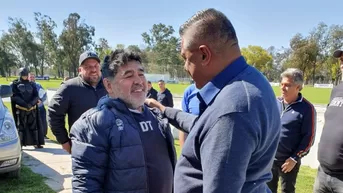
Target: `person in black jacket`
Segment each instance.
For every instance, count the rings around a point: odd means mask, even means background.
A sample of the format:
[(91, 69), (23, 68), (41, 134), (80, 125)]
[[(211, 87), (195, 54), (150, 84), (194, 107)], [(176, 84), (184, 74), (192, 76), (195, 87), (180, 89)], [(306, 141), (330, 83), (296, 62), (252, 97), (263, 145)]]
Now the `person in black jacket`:
[(81, 54), (79, 60), (79, 76), (76, 77), (63, 82), (49, 103), (48, 110), (48, 121), (51, 129), (57, 140), (68, 153), (71, 153), (71, 144), (65, 124), (65, 115), (68, 114), (68, 124), (70, 129), (75, 121), (86, 111), (91, 108), (96, 106), (99, 99), (107, 94), (102, 81), (100, 69), (100, 60), (96, 53), (87, 51)]
[(152, 98), (156, 100), (157, 100), (157, 96), (158, 92), (152, 87), (152, 85), (151, 81), (147, 81), (148, 90), (147, 97), (148, 98)]
[(173, 101), (173, 96), (171, 92), (165, 87), (165, 83), (164, 80), (159, 80), (158, 84), (160, 89), (160, 90), (157, 94), (157, 101), (161, 103), (163, 105), (168, 107), (172, 107), (174, 106)]
[[(342, 116), (343, 112), (343, 84), (342, 82), (334, 88), (331, 93), (330, 102), (327, 107), (325, 114), (325, 121), (322, 132), (320, 140), (318, 146), (318, 154), (317, 154), (319, 163), (320, 163), (314, 187), (314, 193), (325, 193), (329, 192), (334, 193), (343, 193), (343, 127), (343, 120)], [(336, 58), (340, 60), (340, 68), (343, 73), (343, 50), (336, 50), (333, 55)]]
[(37, 104), (39, 100), (39, 96), (36, 87), (34, 83), (29, 81), (28, 77), (29, 75), (29, 71), (26, 67), (19, 69), (19, 78), (13, 81), (11, 85), (13, 94), (11, 98), (11, 103), (12, 111), (22, 146), (28, 146), (33, 145), (37, 148), (42, 148), (42, 145), (44, 145), (44, 136), (43, 132)]

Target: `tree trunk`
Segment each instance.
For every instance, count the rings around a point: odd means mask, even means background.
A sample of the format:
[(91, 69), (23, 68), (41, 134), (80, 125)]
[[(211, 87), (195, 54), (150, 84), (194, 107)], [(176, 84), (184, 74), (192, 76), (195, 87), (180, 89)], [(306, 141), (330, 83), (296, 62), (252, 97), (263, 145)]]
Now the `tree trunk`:
[(41, 76), (45, 75), (44, 74), (44, 63), (45, 53), (45, 49), (43, 49), (42, 58), (41, 64), (40, 69), (41, 67), (40, 71), (41, 69)]
[(37, 67), (37, 65), (34, 66), (35, 70), (35, 74), (38, 75), (39, 71)]
[(77, 75), (77, 66), (74, 62), (73, 67), (74, 77), (78, 76)]

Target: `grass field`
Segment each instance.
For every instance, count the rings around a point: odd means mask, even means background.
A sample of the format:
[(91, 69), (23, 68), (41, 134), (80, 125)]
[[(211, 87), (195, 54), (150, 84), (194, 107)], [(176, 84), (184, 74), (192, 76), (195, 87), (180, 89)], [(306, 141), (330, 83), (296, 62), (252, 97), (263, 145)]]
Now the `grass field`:
[[(310, 86), (306, 86), (303, 90), (302, 93), (304, 97), (314, 104), (326, 104), (329, 102), (330, 94), (332, 89), (326, 88), (315, 88)], [(62, 81), (63, 80), (57, 79), (59, 80), (40, 80), (36, 82), (38, 82), (46, 89), (57, 89), (60, 85)], [(175, 95), (180, 95), (182, 96), (185, 89), (188, 85), (184, 84), (167, 84), (168, 89)], [(5, 78), (0, 78), (0, 84), (8, 84), (16, 78), (10, 78), (7, 82)], [(280, 88), (278, 87), (273, 87), (276, 96), (280, 96)], [(158, 87), (156, 83), (155, 84), (154, 82), (153, 86), (156, 90)]]
[(22, 166), (21, 171), (21, 175), (19, 179), (10, 179), (5, 177), (7, 176), (3, 175), (0, 175), (0, 193), (54, 193), (54, 191), (44, 183), (44, 177), (38, 174), (33, 173), (28, 167), (24, 166)]

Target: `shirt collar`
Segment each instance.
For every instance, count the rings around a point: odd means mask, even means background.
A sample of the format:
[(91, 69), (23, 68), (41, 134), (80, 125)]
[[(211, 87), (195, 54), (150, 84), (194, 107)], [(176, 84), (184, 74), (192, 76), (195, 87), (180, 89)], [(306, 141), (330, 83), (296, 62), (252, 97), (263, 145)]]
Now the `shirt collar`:
[[(293, 105), (293, 103), (302, 102), (303, 98), (302, 94), (299, 92), (298, 95), (297, 99), (292, 103)], [(276, 98), (280, 101), (279, 102), (283, 103), (284, 102), (284, 98), (282, 97), (281, 97)]]
[(209, 82), (202, 88), (199, 90), (198, 97), (200, 100), (206, 103), (206, 105), (209, 105), (210, 103), (224, 86), (228, 83), (247, 67), (248, 65), (245, 60), (243, 56), (241, 56), (238, 58), (229, 65), (221, 72), (217, 75)]

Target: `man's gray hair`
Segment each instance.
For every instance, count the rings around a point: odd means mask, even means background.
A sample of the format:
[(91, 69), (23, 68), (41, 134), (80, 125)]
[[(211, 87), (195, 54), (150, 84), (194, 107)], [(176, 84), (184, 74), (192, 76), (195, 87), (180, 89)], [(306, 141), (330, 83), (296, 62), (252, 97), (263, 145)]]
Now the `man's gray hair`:
[(228, 18), (221, 12), (215, 9), (211, 8), (209, 9), (201, 10), (194, 15), (180, 27), (179, 32), (181, 38), (186, 32), (186, 31), (192, 27), (197, 27), (191, 39), (186, 43), (185, 47), (189, 48), (193, 46), (197, 40), (206, 40), (210, 43), (216, 43), (220, 42), (220, 44), (224, 44), (230, 41), (234, 41), (234, 44), (238, 44), (238, 41), (235, 30), (232, 24)]
[(131, 51), (129, 50), (119, 49), (115, 49), (117, 50), (112, 51), (111, 55), (105, 57), (104, 62), (101, 68), (102, 76), (104, 78), (114, 78), (116, 75), (118, 71), (120, 66), (128, 65), (126, 64), (131, 61), (136, 61), (140, 63), (142, 63), (142, 60), (139, 54)]
[(300, 85), (300, 90), (302, 90), (303, 84), (304, 82), (303, 73), (300, 69), (294, 68), (289, 68), (287, 69), (283, 72), (281, 74), (281, 78), (286, 78), (284, 77), (291, 78), (295, 84)]

